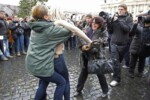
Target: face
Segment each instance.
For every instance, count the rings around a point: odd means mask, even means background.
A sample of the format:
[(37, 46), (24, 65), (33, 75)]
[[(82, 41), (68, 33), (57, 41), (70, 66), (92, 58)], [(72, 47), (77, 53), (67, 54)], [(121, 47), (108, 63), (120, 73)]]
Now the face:
[(100, 27), (99, 24), (94, 23), (96, 22), (92, 22), (92, 27), (93, 31), (95, 31)]
[(4, 12), (0, 12), (0, 18), (4, 18), (3, 19), (5, 18), (5, 13)]
[(125, 15), (126, 11), (123, 7), (118, 7), (118, 14), (121, 15)]
[(91, 22), (92, 18), (88, 17), (86, 17), (86, 22), (89, 23)]
[(14, 16), (14, 21), (19, 21), (19, 18), (16, 16)]

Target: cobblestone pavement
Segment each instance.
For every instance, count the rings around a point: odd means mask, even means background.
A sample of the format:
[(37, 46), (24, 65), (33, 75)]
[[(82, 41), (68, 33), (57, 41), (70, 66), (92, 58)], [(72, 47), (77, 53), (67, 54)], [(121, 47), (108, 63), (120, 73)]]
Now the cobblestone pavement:
[[(38, 80), (38, 79), (28, 73), (25, 68), (24, 62), (25, 56), (20, 56), (22, 57), (16, 57), (7, 61), (1, 61), (0, 64), (0, 100), (33, 100), (34, 98), (35, 92), (37, 88)], [(83, 94), (77, 97), (74, 97), (75, 92), (78, 78), (80, 72), (79, 61), (79, 52), (80, 51), (76, 50), (64, 51), (66, 61), (69, 71), (70, 76), (71, 92), (71, 100), (103, 100), (101, 97), (100, 99), (101, 92), (101, 88), (97, 79), (96, 75), (89, 75), (88, 79), (83, 90)], [(137, 78), (131, 79), (127, 77), (127, 69), (122, 69), (122, 81), (120, 85), (112, 88), (109, 86), (110, 89), (108, 98), (105, 98), (104, 100), (150, 100), (150, 86), (148, 86), (147, 81), (147, 77), (143, 78)], [(53, 96), (55, 88), (55, 84), (50, 83), (47, 90), (48, 95), (47, 99), (49, 100), (53, 100)], [(110, 75), (106, 75), (108, 83), (110, 82), (111, 77)]]

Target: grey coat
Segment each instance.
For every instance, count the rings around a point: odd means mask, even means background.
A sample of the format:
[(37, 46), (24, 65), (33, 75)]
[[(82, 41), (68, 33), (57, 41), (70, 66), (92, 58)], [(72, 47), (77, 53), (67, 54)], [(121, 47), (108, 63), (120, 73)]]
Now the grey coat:
[[(86, 35), (92, 40), (99, 40), (100, 39), (104, 42), (102, 43), (106, 43), (108, 38), (108, 33), (106, 29), (104, 28), (98, 29), (97, 31), (93, 32), (92, 28), (90, 27), (87, 32)], [(84, 67), (83, 63), (84, 65), (83, 58), (83, 54), (85, 58), (86, 56), (88, 60), (89, 56), (88, 58), (89, 54), (86, 52), (81, 52), (80, 55), (80, 63), (81, 65), (79, 66)], [(86, 42), (84, 40), (80, 39), (79, 40), (79, 47), (82, 48), (82, 46), (86, 44)], [(103, 55), (104, 53), (105, 55), (104, 51), (105, 52), (104, 48), (102, 48)]]

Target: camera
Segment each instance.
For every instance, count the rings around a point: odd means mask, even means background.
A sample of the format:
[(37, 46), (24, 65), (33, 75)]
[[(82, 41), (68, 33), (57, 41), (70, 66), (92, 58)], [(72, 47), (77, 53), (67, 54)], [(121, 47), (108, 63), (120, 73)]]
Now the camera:
[(104, 20), (108, 23), (110, 23), (112, 18), (111, 14), (107, 13), (108, 12), (101, 11), (100, 13), (99, 11), (99, 16), (104, 18)]
[(150, 23), (150, 9), (148, 12), (137, 15), (138, 19), (138, 22), (146, 23), (146, 24)]
[(99, 16), (104, 18), (104, 20), (105, 20), (107, 25), (107, 29), (109, 33), (112, 33), (111, 24), (113, 19), (112, 14), (106, 13), (108, 12), (101, 11), (100, 13), (99, 11)]

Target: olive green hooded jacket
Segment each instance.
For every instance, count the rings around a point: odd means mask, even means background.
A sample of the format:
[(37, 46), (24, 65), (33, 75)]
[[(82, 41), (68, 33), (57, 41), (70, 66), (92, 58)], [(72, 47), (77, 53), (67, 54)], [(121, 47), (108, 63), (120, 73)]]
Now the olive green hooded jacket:
[(55, 26), (53, 22), (45, 21), (36, 21), (32, 22), (29, 22), (29, 25), (31, 29), (30, 43), (28, 49), (25, 61), (25, 64), (27, 69), (32, 75), (36, 76), (47, 77), (51, 76), (54, 72), (54, 56), (55, 50), (57, 45), (64, 42), (66, 40), (72, 35), (69, 30), (66, 29), (58, 26)]

